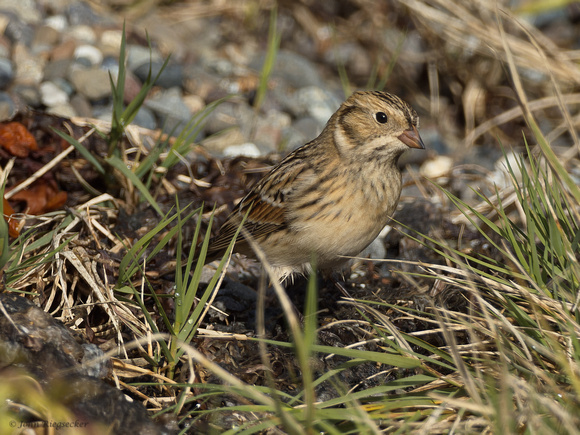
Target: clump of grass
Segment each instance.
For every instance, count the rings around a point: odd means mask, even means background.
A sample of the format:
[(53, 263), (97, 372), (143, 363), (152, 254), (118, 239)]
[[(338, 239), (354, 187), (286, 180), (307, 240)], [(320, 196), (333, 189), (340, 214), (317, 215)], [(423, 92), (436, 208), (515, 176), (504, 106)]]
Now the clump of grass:
[[(169, 135), (159, 135), (151, 150), (141, 149), (134, 160), (130, 160), (126, 153), (123, 139), (127, 128), (133, 121), (169, 61), (169, 56), (164, 62), (156, 76), (152, 76), (151, 64), (147, 77), (140, 90), (131, 102), (125, 106), (124, 99), (125, 80), (127, 75), (125, 26), (123, 30), (119, 56), (119, 70), (116, 81), (110, 76), (113, 109), (110, 130), (97, 132), (105, 137), (108, 145), (107, 155), (103, 157), (95, 155), (80, 142), (66, 133), (58, 130), (53, 130), (74, 147), (103, 177), (112, 191), (117, 190), (120, 185), (125, 187), (124, 192), (139, 192), (140, 198), (154, 208), (160, 217), (165, 215), (156, 200), (153, 181), (157, 181), (156, 186), (173, 166), (184, 160), (184, 156), (193, 148), (195, 138), (199, 133), (207, 116), (228, 97), (217, 100), (193, 117), (176, 137)], [(131, 197), (127, 199), (129, 204), (135, 203)], [(160, 161), (162, 154), (164, 158)]]
[[(149, 328), (153, 334), (161, 334), (158, 323), (148, 311), (145, 298), (153, 298), (167, 335), (167, 340), (163, 339), (157, 340), (161, 350), (149, 362), (157, 369), (167, 370), (167, 376), (172, 380), (177, 366), (184, 352), (183, 345), (190, 343), (209, 308), (211, 302), (210, 298), (214, 297), (224, 277), (225, 268), (235, 241), (234, 237), (222, 258), (213, 276), (202, 291), (202, 269), (204, 265), (210, 238), (213, 214), (210, 218), (202, 245), (198, 247), (194, 244), (190, 248), (185, 265), (181, 260), (185, 241), (182, 236), (184, 227), (191, 218), (196, 217), (196, 222), (193, 240), (197, 240), (202, 226), (202, 208), (186, 213), (178, 207), (175, 213), (168, 214), (159, 223), (127, 250), (119, 266), (119, 277), (116, 287), (117, 292), (132, 296), (130, 299), (122, 298), (129, 304), (137, 304), (143, 312)], [(173, 299), (172, 311), (168, 312), (161, 300), (147, 279), (144, 268), (158, 253), (167, 248), (168, 243), (176, 238), (176, 281), (174, 291), (167, 296)], [(141, 288), (137, 288), (134, 283), (138, 272), (141, 279)], [(150, 245), (154, 240), (158, 240), (154, 247)], [(164, 235), (159, 239), (160, 234)]]
[[(419, 277), (437, 279), (437, 287), (454, 287), (464, 295), (469, 312), (452, 311), (434, 301), (424, 310), (384, 304), (355, 303), (376, 331), (374, 338), (382, 345), (379, 351), (331, 348), (317, 344), (312, 304), (308, 309), (303, 332), (293, 330), (293, 343), (262, 340), (264, 344), (295, 349), (302, 373), (302, 387), (293, 394), (270, 387), (253, 387), (233, 380), (217, 366), (198, 355), (194, 358), (219, 377), (226, 385), (193, 385), (209, 394), (233, 394), (253, 404), (191, 412), (194, 418), (235, 411), (247, 417), (245, 424), (226, 433), (253, 433), (276, 428), (286, 432), (373, 433), (385, 430), (395, 433), (471, 433), (475, 432), (534, 433), (578, 433), (580, 409), (580, 346), (578, 340), (580, 311), (580, 192), (537, 126), (518, 81), (517, 72), (507, 47), (502, 56), (508, 59), (524, 115), (540, 153), (529, 152), (506, 170), (511, 176), (510, 192), (515, 193), (519, 219), (504, 207), (503, 191), (490, 198), (477, 192), (482, 202), (494, 211), (495, 220), (445, 190), (447, 196), (494, 250), (498, 257), (475, 255), (421, 234), (433, 249), (447, 261), (447, 265), (423, 264), (424, 272)], [(340, 371), (369, 360), (383, 365), (398, 374), (395, 380), (379, 387), (350, 393), (339, 380)], [(420, 331), (424, 335), (440, 334), (446, 346), (437, 347), (415, 334), (401, 333), (384, 313), (386, 308), (399, 311), (407, 316), (432, 325), (432, 330)], [(316, 355), (334, 353), (348, 360), (341, 366), (317, 377), (307, 361)], [(316, 387), (327, 381), (332, 382), (340, 396), (334, 399), (316, 401)], [(458, 333), (466, 337), (460, 343)], [(267, 365), (266, 350), (262, 361)]]
[[(46, 268), (54, 261), (56, 256), (63, 250), (72, 239), (72, 236), (55, 238), (53, 233), (42, 234), (41, 225), (24, 231), (10, 243), (8, 223), (4, 218), (3, 208), (4, 204), (0, 203), (0, 251), (0, 276), (5, 290), (26, 293), (31, 293), (22, 289), (28, 282), (30, 277), (37, 273), (39, 268)], [(6, 166), (2, 172), (3, 178), (0, 182), (0, 196), (4, 199), (4, 192), (7, 178), (13, 166), (13, 159)], [(73, 217), (62, 219), (56, 230), (62, 230), (72, 223)], [(50, 220), (63, 213), (55, 212), (44, 215), (44, 220)]]

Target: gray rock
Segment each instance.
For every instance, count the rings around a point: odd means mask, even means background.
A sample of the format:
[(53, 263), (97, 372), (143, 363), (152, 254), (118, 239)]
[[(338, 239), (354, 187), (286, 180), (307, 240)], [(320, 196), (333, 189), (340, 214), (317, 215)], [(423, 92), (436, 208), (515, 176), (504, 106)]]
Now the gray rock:
[(18, 19), (11, 20), (10, 17), (11, 13), (8, 17), (9, 21), (4, 32), (4, 33), (9, 40), (14, 43), (20, 43), (28, 47), (30, 47), (34, 38), (34, 32), (33, 27), (29, 25)]
[(50, 26), (45, 25), (36, 29), (34, 33), (34, 37), (31, 48), (34, 53), (40, 53), (48, 50), (59, 42), (61, 35), (59, 31), (54, 28)]
[(12, 59), (13, 63), (16, 67), (16, 71), (14, 81), (19, 84), (38, 85), (43, 80), (44, 74), (44, 67), (45, 63), (44, 59), (31, 55), (26, 47), (22, 44), (19, 43), (15, 45)]
[(5, 44), (0, 44), (0, 58), (3, 58), (10, 59), (12, 55), (12, 48), (11, 44), (7, 43), (3, 43)]
[(13, 68), (12, 63), (9, 59), (4, 58), (0, 58), (0, 89), (6, 89), (12, 81), (14, 77), (14, 72)]
[(103, 58), (100, 68), (105, 70), (110, 71), (114, 78), (118, 76), (119, 67), (119, 64), (118, 59), (115, 58), (110, 56), (107, 56)]
[(469, 165), (472, 164), (481, 166), (492, 171), (495, 169), (495, 165), (498, 160), (502, 158), (502, 152), (498, 147), (482, 146), (472, 146), (467, 151), (467, 153), (463, 155), (461, 161), (455, 163), (458, 164), (465, 164)]
[(289, 151), (293, 150), (301, 146), (314, 139), (322, 132), (322, 128), (320, 122), (311, 117), (303, 117), (294, 122), (293, 124), (282, 131), (282, 141), (285, 145), (285, 149)]
[(22, 104), (32, 107), (38, 107), (41, 103), (41, 99), (39, 90), (37, 86), (25, 85), (16, 85), (11, 87), (11, 92), (14, 96), (16, 98), (20, 100)]
[(112, 108), (112, 104), (107, 104), (109, 105), (92, 105), (93, 118), (105, 121), (110, 122), (112, 118), (113, 109)]
[(153, 62), (162, 62), (162, 58), (160, 54), (154, 49), (151, 50), (147, 47), (136, 45), (129, 45), (127, 48), (127, 67), (133, 72), (142, 65), (149, 65), (150, 61)]
[(92, 65), (91, 61), (88, 58), (82, 57), (81, 58), (75, 59), (74, 62), (73, 66), (78, 67), (83, 67), (84, 69), (88, 69), (94, 66)]
[(110, 20), (106, 20), (102, 17), (96, 14), (88, 3), (84, 2), (72, 2), (66, 11), (70, 25), (73, 26), (81, 25), (94, 26), (97, 24), (102, 24)]
[(67, 80), (63, 78), (59, 77), (58, 77), (51, 81), (69, 96), (67, 97), (71, 97), (74, 93), (75, 95), (75, 89), (71, 83)]
[[(181, 87), (183, 82), (183, 67), (178, 64), (168, 64), (163, 70), (161, 74), (155, 83), (158, 86), (168, 89), (174, 87)], [(143, 82), (147, 79), (150, 69), (149, 62), (141, 65), (134, 70), (134, 74)], [(154, 78), (158, 74), (164, 62), (156, 61), (151, 64), (151, 77)]]
[(44, 72), (44, 80), (49, 81), (54, 81), (57, 79), (62, 79), (68, 77), (70, 69), (74, 62), (70, 59), (63, 59), (50, 62), (45, 66)]
[(226, 59), (214, 57), (208, 58), (207, 57), (203, 59), (203, 66), (205, 70), (209, 72), (217, 75), (221, 77), (227, 77), (231, 76), (234, 72), (235, 67), (234, 67), (233, 63)]
[(146, 107), (142, 106), (137, 113), (137, 114), (133, 121), (133, 124), (152, 130), (158, 128), (158, 124), (152, 111)]
[(571, 176), (575, 184), (580, 185), (580, 167), (576, 166), (575, 166), (571, 169), (570, 173), (570, 177)]
[(15, 116), (17, 111), (17, 107), (14, 101), (10, 95), (5, 92), (0, 92), (0, 122), (6, 121), (11, 119)]
[(168, 133), (179, 134), (185, 126), (191, 120), (192, 115), (187, 106), (183, 101), (180, 88), (171, 88), (156, 95), (146, 101), (145, 106), (152, 110), (156, 114), (160, 121), (159, 123), (162, 127), (164, 131)]
[(348, 41), (335, 45), (332, 50), (327, 50), (324, 57), (325, 61), (337, 67), (342, 65), (346, 67), (351, 75), (358, 77), (369, 77), (373, 65), (368, 53), (360, 44), (352, 41)]
[(90, 103), (87, 98), (82, 95), (77, 93), (78, 94), (73, 95), (70, 100), (70, 104), (78, 116), (87, 117), (93, 117), (93, 112), (92, 107)]
[(255, 115), (254, 110), (242, 101), (225, 101), (217, 106), (208, 116), (205, 123), (205, 132), (210, 135), (235, 126), (240, 126), (240, 128), (249, 130), (252, 124)]
[(213, 93), (215, 90), (220, 88), (220, 78), (209, 73), (196, 64), (188, 64), (183, 67), (184, 82), (183, 83), (184, 90), (188, 93), (197, 95), (205, 99), (205, 97)]
[(452, 152), (449, 146), (436, 127), (432, 126), (421, 126), (419, 128), (421, 137), (426, 146), (429, 151), (433, 151), (440, 155), (447, 155)]
[[(275, 64), (272, 73), (272, 77), (279, 77), (295, 88), (299, 88), (307, 86), (323, 86), (323, 81), (316, 67), (310, 61), (299, 54), (283, 50), (280, 50), (277, 55)], [(262, 53), (257, 58), (250, 62), (250, 67), (261, 72), (266, 55)]]
[(78, 67), (72, 69), (70, 76), (70, 80), (77, 91), (92, 101), (99, 100), (104, 98), (110, 96), (111, 92), (108, 72), (99, 68), (95, 68), (85, 69)]
[(357, 256), (372, 259), (384, 259), (387, 253), (384, 244), (384, 237), (379, 236)]
[(17, 15), (20, 20), (27, 23), (32, 24), (38, 24), (41, 20), (41, 14), (35, 0), (2, 0), (0, 7), (5, 10), (10, 11)]
[(87, 344), (73, 331), (25, 298), (12, 294), (1, 294), (0, 298), (3, 314), (0, 318), (0, 348), (3, 349), (2, 364), (9, 370), (25, 370), (31, 380), (36, 379), (39, 386), (39, 394), (58, 395), (67, 408), (67, 414), (78, 416), (82, 427), (103, 427), (113, 422), (118, 433), (135, 433), (148, 434), (175, 433), (162, 426), (152, 423), (149, 419), (145, 407), (136, 401), (129, 401), (126, 395), (94, 376), (109, 377), (112, 369), (112, 364), (96, 346)]
[(309, 116), (313, 118), (323, 126), (342, 103), (334, 94), (316, 86), (308, 86), (298, 90), (291, 96), (287, 99), (287, 109), (296, 117)]
[(254, 141), (259, 147), (271, 152), (278, 150), (278, 146), (282, 140), (282, 134), (283, 130), (291, 125), (291, 119), (288, 114), (274, 110), (269, 110), (266, 115), (257, 117), (253, 131), (253, 137)]

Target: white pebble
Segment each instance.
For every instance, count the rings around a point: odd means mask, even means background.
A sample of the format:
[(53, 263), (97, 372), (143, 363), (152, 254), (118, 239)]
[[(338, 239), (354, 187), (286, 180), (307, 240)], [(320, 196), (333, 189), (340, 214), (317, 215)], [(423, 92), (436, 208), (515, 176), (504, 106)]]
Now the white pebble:
[(122, 30), (106, 30), (101, 34), (100, 42), (103, 47), (111, 48), (116, 52), (118, 52), (120, 48), (122, 39)]
[(67, 20), (65, 16), (61, 15), (55, 15), (45, 19), (45, 25), (54, 29), (62, 33), (67, 27)]
[(96, 35), (94, 31), (91, 27), (84, 25), (77, 25), (69, 30), (69, 35), (78, 41), (83, 43), (90, 44), (94, 44), (96, 41)]
[(101, 65), (103, 58), (103, 56), (100, 50), (95, 47), (91, 45), (79, 45), (75, 50), (74, 54), (74, 58), (77, 59), (83, 58), (88, 59), (91, 65), (96, 66)]
[(451, 170), (453, 165), (453, 161), (450, 157), (446, 156), (437, 156), (437, 157), (424, 163), (420, 169), (420, 174), (428, 178), (436, 178), (448, 175)]
[(223, 150), (224, 155), (228, 157), (236, 157), (240, 156), (255, 157), (259, 157), (261, 154), (259, 150), (255, 144), (251, 143), (245, 143), (243, 144), (230, 146)]
[(203, 99), (200, 97), (196, 95), (186, 95), (182, 97), (184, 103), (189, 109), (191, 113), (195, 113), (199, 112), (205, 108), (205, 104)]
[(78, 115), (77, 114), (73, 107), (66, 103), (64, 104), (59, 104), (51, 107), (47, 109), (47, 113), (53, 115), (66, 118), (72, 118)]
[(41, 99), (42, 103), (48, 107), (51, 107), (68, 103), (68, 96), (65, 91), (61, 89), (52, 82), (44, 82), (40, 84), (39, 90), (40, 88)]

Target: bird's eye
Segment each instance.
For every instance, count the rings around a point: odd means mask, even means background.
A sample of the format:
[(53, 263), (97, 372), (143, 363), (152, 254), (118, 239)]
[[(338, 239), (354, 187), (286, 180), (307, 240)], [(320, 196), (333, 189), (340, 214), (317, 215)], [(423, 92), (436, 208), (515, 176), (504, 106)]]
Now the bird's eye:
[(388, 119), (387, 115), (383, 112), (377, 112), (375, 116), (377, 121), (382, 124), (386, 123)]

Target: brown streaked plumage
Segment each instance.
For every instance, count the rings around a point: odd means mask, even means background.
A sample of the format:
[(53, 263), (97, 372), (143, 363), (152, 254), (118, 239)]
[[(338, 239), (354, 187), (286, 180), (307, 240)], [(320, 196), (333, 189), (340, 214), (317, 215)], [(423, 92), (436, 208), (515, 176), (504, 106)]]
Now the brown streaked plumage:
[[(216, 235), (210, 242), (208, 261), (221, 258), (244, 216), (250, 210), (244, 227), (261, 247), (281, 278), (295, 272), (302, 273), (308, 271), (312, 253), (316, 255), (318, 266), (322, 269), (333, 268), (346, 260), (342, 257), (357, 255), (372, 242), (394, 213), (401, 191), (401, 174), (397, 164), (398, 158), (407, 148), (425, 148), (418, 132), (418, 115), (411, 106), (396, 96), (385, 92), (354, 92), (333, 115), (322, 132), (317, 138), (292, 152), (267, 174), (240, 202)], [(251, 257), (252, 251), (241, 235), (234, 250)]]

